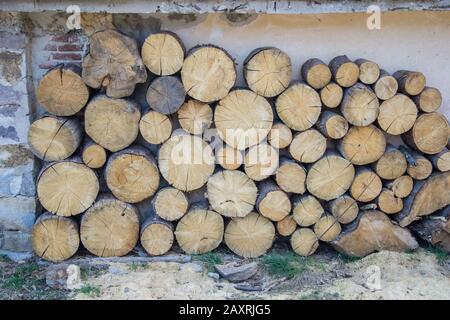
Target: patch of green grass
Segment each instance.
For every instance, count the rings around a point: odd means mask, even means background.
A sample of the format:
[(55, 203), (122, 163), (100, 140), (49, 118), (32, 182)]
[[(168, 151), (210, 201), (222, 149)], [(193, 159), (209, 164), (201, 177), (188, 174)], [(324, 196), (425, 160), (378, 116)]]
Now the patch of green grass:
[(30, 264), (25, 264), (17, 266), (17, 267), (12, 275), (7, 278), (3, 284), (2, 287), (8, 289), (17, 289), (23, 287), (28, 280), (34, 279), (32, 273), (40, 268), (38, 266), (35, 262)]
[(221, 264), (224, 262), (223, 261), (220, 255), (214, 252), (209, 252), (207, 253), (195, 256), (195, 260), (197, 260), (204, 263), (206, 266), (209, 272), (212, 272), (214, 269), (214, 265), (217, 264)]
[(90, 284), (85, 284), (80, 290), (79, 288), (79, 292), (90, 297), (95, 298), (100, 296), (101, 294), (101, 290), (98, 286), (88, 285)]
[(278, 277), (284, 277), (291, 278), (297, 275), (313, 269), (318, 270), (325, 270), (324, 265), (319, 262), (313, 257), (303, 257), (296, 254), (292, 252), (284, 252), (282, 253), (271, 253), (264, 256), (261, 261), (263, 268), (271, 275)]
[(438, 263), (441, 264), (445, 263), (449, 258), (450, 255), (447, 252), (440, 248), (432, 245), (428, 246), (427, 250), (434, 255)]
[(299, 297), (299, 300), (337, 300), (341, 299), (341, 298), (338, 293), (332, 293), (334, 294), (320, 292), (316, 290), (309, 293), (304, 294)]
[(12, 261), (8, 256), (4, 255), (0, 255), (0, 262), (7, 263), (13, 262)]
[(355, 262), (361, 259), (362, 258), (358, 257), (349, 256), (345, 254), (339, 253), (338, 255), (338, 259), (343, 263), (345, 264)]
[(147, 263), (142, 263), (132, 262), (132, 263), (128, 265), (129, 270), (135, 272), (135, 271), (148, 269), (148, 267), (149, 267)]

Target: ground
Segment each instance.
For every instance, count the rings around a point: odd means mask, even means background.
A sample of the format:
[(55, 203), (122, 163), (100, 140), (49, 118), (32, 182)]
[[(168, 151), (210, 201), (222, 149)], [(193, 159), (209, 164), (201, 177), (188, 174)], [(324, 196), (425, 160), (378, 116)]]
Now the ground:
[(369, 299), (450, 299), (450, 259), (448, 255), (439, 250), (422, 248), (415, 252), (409, 253), (381, 252), (373, 254), (361, 259), (350, 258), (326, 249), (311, 257), (302, 258), (283, 248), (278, 248), (261, 258), (253, 260), (259, 263), (259, 273), (246, 283), (235, 284), (222, 279), (216, 280), (207, 274), (214, 271), (214, 264), (240, 259), (225, 250), (193, 257), (190, 263), (161, 262), (145, 263), (95, 263), (82, 265), (82, 289), (72, 291), (50, 289), (45, 282), (45, 274), (49, 265), (38, 258), (19, 264), (4, 258), (0, 258), (0, 299), (203, 299)]

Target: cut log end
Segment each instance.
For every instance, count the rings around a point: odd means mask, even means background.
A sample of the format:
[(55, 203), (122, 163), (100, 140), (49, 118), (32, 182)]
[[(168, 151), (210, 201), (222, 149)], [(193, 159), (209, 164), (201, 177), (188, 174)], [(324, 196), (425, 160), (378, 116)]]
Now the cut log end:
[(317, 127), (322, 134), (327, 137), (333, 139), (339, 139), (343, 138), (349, 129), (349, 125), (346, 119), (340, 115), (336, 113), (330, 111), (326, 111), (321, 114), (319, 121), (317, 123)]
[(146, 95), (146, 99), (149, 105), (152, 109), (165, 115), (172, 114), (178, 111), (183, 104), (185, 100), (186, 93), (184, 88), (181, 82), (177, 77), (173, 76), (165, 76), (159, 77), (152, 81), (149, 87)]
[(307, 60), (302, 66), (301, 73), (304, 81), (306, 81), (309, 85), (315, 89), (320, 89), (326, 86), (331, 80), (332, 75), (329, 67), (322, 61), (316, 58)]
[(327, 146), (327, 142), (325, 137), (318, 131), (314, 129), (310, 129), (297, 134), (294, 138), (289, 148), (289, 151), (293, 158), (298, 161), (304, 163), (312, 163), (316, 161), (322, 157), (326, 150)]
[(289, 215), (284, 218), (276, 223), (276, 229), (278, 233), (282, 236), (286, 237), (291, 235), (296, 230), (297, 226), (297, 224), (295, 220), (292, 215)]
[(293, 217), (299, 226), (306, 227), (314, 225), (320, 218), (324, 213), (324, 209), (318, 200), (314, 196), (308, 195), (304, 195), (302, 196), (298, 196), (294, 197), (292, 201), (293, 213)]
[(272, 221), (276, 222), (281, 220), (285, 218), (290, 213), (291, 209), (291, 203), (287, 194), (278, 187), (275, 183), (270, 180), (268, 180), (260, 183), (258, 187), (259, 191), (258, 197), (256, 203), (256, 207), (259, 213)]
[(314, 226), (314, 232), (319, 240), (326, 242), (330, 242), (334, 240), (338, 237), (341, 232), (341, 226), (337, 219), (331, 215), (325, 214), (327, 215), (322, 216)]
[(189, 203), (187, 198), (185, 194), (181, 191), (171, 187), (166, 187), (158, 191), (152, 200), (152, 204), (155, 212), (158, 216), (165, 220), (170, 221), (174, 221), (182, 218), (188, 209)]
[(391, 98), (397, 93), (398, 89), (398, 84), (396, 79), (385, 71), (381, 69), (380, 77), (372, 87), (377, 97), (381, 100), (387, 100)]
[(346, 56), (342, 55), (343, 56), (338, 56), (332, 59), (329, 64), (333, 77), (334, 81), (342, 87), (350, 87), (355, 84), (358, 80), (360, 71), (358, 65), (353, 62)]
[(381, 158), (375, 163), (374, 162), (373, 168), (377, 174), (379, 176), (383, 179), (389, 180), (393, 180), (401, 176), (406, 172), (408, 164), (404, 155), (401, 151), (391, 145), (388, 144), (385, 152)]
[(292, 160), (286, 160), (285, 161), (281, 160), (278, 169), (276, 170), (275, 179), (280, 188), (286, 192), (299, 194), (303, 194), (305, 191), (306, 170), (299, 164)]
[(376, 120), (379, 114), (379, 102), (374, 92), (367, 86), (361, 83), (358, 83), (345, 90), (344, 96), (340, 108), (342, 114), (350, 124), (357, 126), (368, 126)]
[(375, 62), (363, 59), (359, 59), (354, 62), (359, 66), (359, 79), (362, 83), (370, 85), (371, 84), (375, 83), (378, 79), (380, 75), (380, 70), (379, 66)]
[(308, 256), (312, 255), (316, 251), (319, 246), (319, 240), (316, 235), (311, 229), (305, 228), (300, 228), (293, 233), (290, 240), (292, 248), (294, 252), (301, 256)]
[(431, 87), (425, 87), (423, 91), (418, 95), (414, 97), (413, 98), (414, 101), (419, 109), (423, 112), (434, 112), (438, 110), (442, 103), (442, 97), (441, 93), (438, 89)]
[(280, 149), (286, 148), (287, 147), (291, 144), (293, 137), (291, 129), (287, 126), (281, 123), (277, 123), (272, 126), (272, 127), (268, 134), (267, 139), (268, 143), (272, 145), (274, 147)]
[(363, 202), (369, 202), (375, 199), (380, 193), (382, 189), (382, 182), (380, 178), (376, 173), (369, 169), (365, 168), (358, 168), (357, 172), (350, 188), (350, 193), (353, 198), (358, 201)]
[(226, 145), (222, 145), (216, 150), (215, 154), (216, 162), (223, 168), (229, 170), (235, 170), (237, 169), (243, 164), (244, 160), (243, 152), (230, 147)]
[(106, 150), (101, 146), (95, 143), (90, 143), (83, 147), (82, 154), (82, 159), (85, 164), (89, 167), (93, 169), (97, 169), (103, 167), (106, 162), (107, 158)]
[(412, 178), (408, 175), (404, 175), (399, 177), (387, 185), (393, 191), (395, 196), (399, 198), (404, 198), (408, 196), (411, 192), (413, 188), (414, 183)]
[(331, 108), (335, 108), (339, 106), (342, 100), (343, 96), (343, 91), (342, 87), (337, 84), (333, 82), (330, 83), (320, 90), (320, 97), (322, 102), (326, 107)]
[(412, 128), (417, 118), (417, 107), (411, 99), (405, 95), (401, 94), (398, 94), (393, 97), (381, 103), (377, 120), (380, 127), (389, 134), (394, 135), (399, 135), (406, 132)]
[(150, 111), (144, 115), (141, 119), (139, 123), (139, 129), (142, 136), (145, 140), (151, 144), (160, 144), (164, 142), (171, 136), (172, 130), (172, 123), (170, 119), (165, 115), (161, 113), (154, 111)]
[(149, 255), (156, 256), (162, 255), (166, 253), (171, 249), (174, 239), (174, 235), (172, 226), (168, 223), (159, 221), (151, 221), (145, 222), (142, 228), (140, 240), (142, 246)]
[(400, 212), (403, 208), (403, 201), (401, 198), (397, 198), (392, 190), (387, 189), (383, 189), (377, 199), (378, 208), (383, 212), (387, 214), (394, 214)]
[(394, 73), (393, 75), (396, 79), (398, 83), (400, 91), (406, 94), (413, 96), (417, 95), (421, 93), (425, 87), (426, 83), (426, 78), (421, 72), (401, 70)]
[(213, 118), (213, 112), (211, 108), (208, 104), (199, 102), (194, 100), (189, 100), (183, 104), (178, 113), (178, 119), (181, 127), (188, 132), (192, 134), (197, 135), (201, 134), (207, 129), (211, 126)]
[(358, 204), (355, 199), (347, 195), (342, 195), (329, 203), (329, 208), (332, 215), (337, 219), (340, 224), (346, 224), (350, 223), (355, 220), (359, 212), (359, 208)]
[(244, 171), (251, 179), (255, 181), (259, 181), (263, 180), (267, 178), (275, 173), (278, 167), (279, 159), (279, 154), (277, 150), (271, 146), (265, 143), (263, 143), (258, 145), (251, 147), (247, 152), (244, 158)]

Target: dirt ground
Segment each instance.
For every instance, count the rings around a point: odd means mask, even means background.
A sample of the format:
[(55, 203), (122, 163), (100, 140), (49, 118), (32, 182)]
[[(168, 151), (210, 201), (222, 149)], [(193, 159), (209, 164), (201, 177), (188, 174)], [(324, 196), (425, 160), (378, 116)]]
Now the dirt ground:
[(82, 288), (74, 291), (57, 290), (49, 288), (45, 282), (45, 275), (48, 265), (39, 260), (28, 261), (21, 264), (0, 258), (0, 299), (202, 299), (306, 299), (310, 300), (325, 299), (450, 299), (450, 260), (448, 255), (424, 249), (411, 253), (379, 252), (360, 259), (349, 258), (324, 249), (312, 257), (304, 258), (282, 250), (274, 250), (263, 258), (252, 260), (258, 262), (258, 274), (245, 283), (231, 283), (223, 279), (214, 279), (210, 273), (215, 271), (213, 265), (239, 259), (227, 252), (212, 253), (194, 257), (187, 263), (164, 262), (142, 263), (94, 263), (88, 266), (82, 266)]

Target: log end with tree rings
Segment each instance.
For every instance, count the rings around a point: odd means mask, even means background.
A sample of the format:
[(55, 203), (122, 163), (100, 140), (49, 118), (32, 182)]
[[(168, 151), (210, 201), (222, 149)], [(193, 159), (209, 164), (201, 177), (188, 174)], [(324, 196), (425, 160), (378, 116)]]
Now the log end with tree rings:
[(148, 111), (140, 120), (139, 125), (139, 129), (142, 136), (148, 143), (153, 144), (160, 144), (164, 142), (171, 136), (172, 130), (172, 123), (169, 117), (161, 113), (154, 111)]

